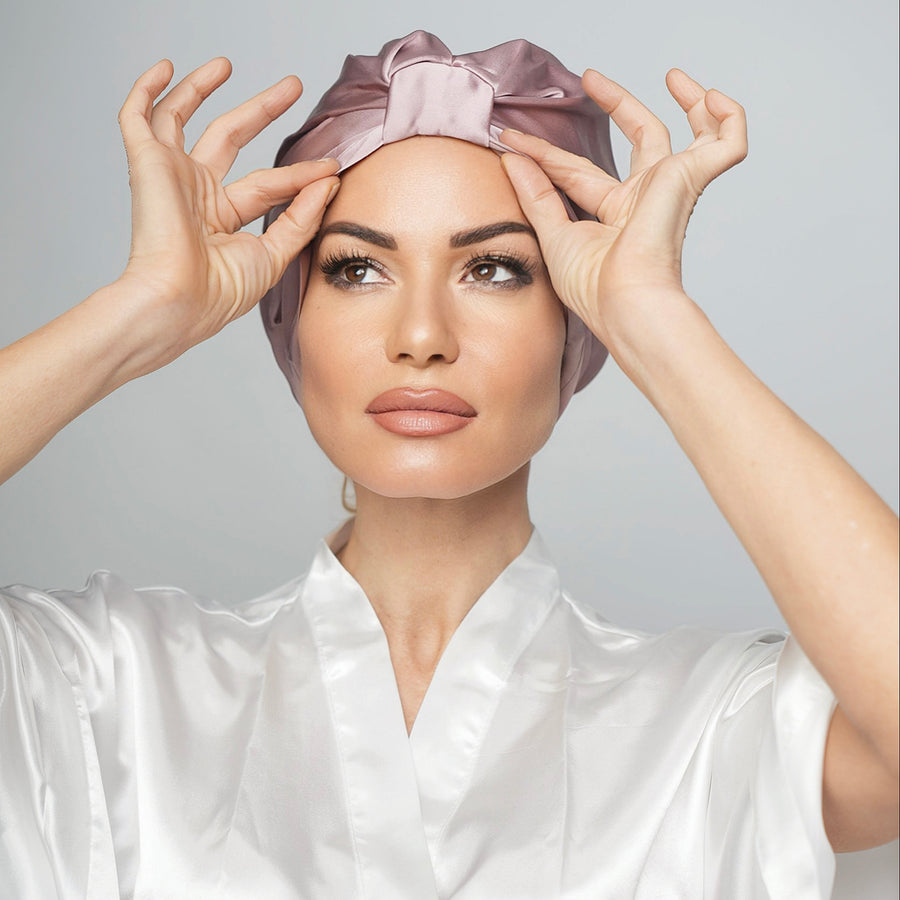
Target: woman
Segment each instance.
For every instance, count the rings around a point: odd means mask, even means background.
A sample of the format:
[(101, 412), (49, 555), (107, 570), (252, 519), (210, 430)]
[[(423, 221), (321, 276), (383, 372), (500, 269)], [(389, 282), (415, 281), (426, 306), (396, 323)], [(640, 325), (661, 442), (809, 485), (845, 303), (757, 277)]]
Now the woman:
[[(510, 104), (528, 121), (537, 98), (585, 104), (551, 56), (522, 42), (454, 58), (434, 38), (418, 33), (387, 45), (376, 58), (353, 58), (302, 132), (287, 141), (278, 167), (221, 187), (239, 149), (299, 97), (299, 82), (289, 78), (214, 122), (186, 156), (181, 127), (229, 73), (227, 62), (213, 59), (160, 98), (173, 73), (164, 61), (138, 79), (120, 114), (135, 196), (132, 253), (123, 277), (3, 353), (3, 474), (11, 474), (78, 413), (118, 386), (167, 363), (264, 299), (269, 336), (318, 442), (356, 488), (357, 515), (321, 548), (307, 576), (233, 610), (170, 590), (136, 591), (104, 572), (76, 595), (10, 588), (4, 593), (0, 876), (17, 896), (640, 897), (828, 896), (835, 850), (871, 847), (895, 837), (897, 813), (897, 519), (836, 453), (763, 387), (725, 345), (680, 286), (680, 252), (688, 217), (703, 188), (747, 152), (743, 110), (674, 69), (666, 81), (696, 135), (689, 148), (673, 155), (665, 128), (622, 87), (589, 70), (583, 90), (633, 141), (632, 172), (622, 183), (590, 161), (537, 137), (499, 128), (508, 72), (519, 81)], [(569, 397), (595, 373), (607, 349), (664, 417), (768, 583), (793, 635), (716, 634), (695, 628), (648, 636), (615, 628), (566, 596), (527, 515), (527, 469)], [(312, 146), (333, 120), (341, 123), (334, 159), (292, 162), (291, 149)], [(287, 204), (259, 239), (236, 230), (278, 204)], [(477, 111), (484, 84), (491, 86), (489, 123)], [(359, 88), (377, 102), (341, 103)], [(488, 135), (480, 146), (470, 138), (477, 119)], [(375, 125), (346, 122), (363, 107)], [(517, 52), (528, 53), (529, 67), (508, 65)]]

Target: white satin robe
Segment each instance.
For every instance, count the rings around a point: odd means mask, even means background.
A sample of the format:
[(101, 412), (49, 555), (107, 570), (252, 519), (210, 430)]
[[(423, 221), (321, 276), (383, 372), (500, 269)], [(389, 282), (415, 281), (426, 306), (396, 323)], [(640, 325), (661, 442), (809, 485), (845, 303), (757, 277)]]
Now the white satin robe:
[(823, 747), (835, 698), (796, 644), (773, 632), (723, 634), (693, 627), (653, 636), (615, 627), (561, 591), (556, 571), (537, 534), (471, 609), (443, 654), (409, 737), (406, 731), (385, 637), (366, 596), (323, 541), (309, 574), (263, 597), (230, 609), (171, 588), (135, 590), (107, 572), (96, 573), (82, 591), (48, 593), (17, 586), (0, 592), (0, 897), (27, 900), (59, 898), (329, 898), (504, 900), (508, 898), (829, 898), (835, 863), (820, 816)]

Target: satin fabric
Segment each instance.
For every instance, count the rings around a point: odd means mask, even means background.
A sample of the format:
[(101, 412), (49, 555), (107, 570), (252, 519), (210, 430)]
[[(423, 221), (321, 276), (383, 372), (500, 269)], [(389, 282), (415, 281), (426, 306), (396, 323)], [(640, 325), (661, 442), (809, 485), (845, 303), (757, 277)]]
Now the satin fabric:
[(19, 585), (0, 592), (0, 894), (20, 900), (135, 898), (478, 898), (776, 898), (829, 898), (835, 864), (820, 817), (823, 747), (835, 698), (796, 644), (771, 631), (726, 634), (690, 627), (655, 636), (616, 627), (565, 594), (538, 534), (466, 615), (442, 656), (411, 733), (407, 735), (384, 632), (362, 590), (323, 541), (308, 574), (265, 596), (230, 609), (171, 588), (135, 590), (108, 572), (95, 573), (82, 591), (46, 593)]
[[(543, 137), (558, 146), (589, 159), (616, 177), (609, 132), (609, 117), (583, 91), (579, 77), (565, 68), (552, 54), (524, 40), (514, 40), (483, 51), (455, 56), (435, 35), (418, 31), (388, 43), (374, 56), (348, 55), (337, 82), (326, 92), (301, 128), (283, 141), (274, 164), (283, 165), (330, 156), (338, 159), (342, 172), (385, 144), (417, 135), (450, 136), (503, 153), (509, 150), (498, 138), (503, 128), (514, 128)], [(310, 251), (305, 250), (290, 264), (283, 278), (259, 302), (264, 326), (278, 363), (299, 403), (301, 362), (296, 338), (298, 317), (310, 265)], [(560, 414), (574, 394), (595, 376), (608, 356), (606, 348), (573, 312), (566, 310), (567, 336), (561, 374)], [(595, 219), (562, 196), (571, 219)], [(266, 216), (266, 228), (286, 208), (280, 205)]]

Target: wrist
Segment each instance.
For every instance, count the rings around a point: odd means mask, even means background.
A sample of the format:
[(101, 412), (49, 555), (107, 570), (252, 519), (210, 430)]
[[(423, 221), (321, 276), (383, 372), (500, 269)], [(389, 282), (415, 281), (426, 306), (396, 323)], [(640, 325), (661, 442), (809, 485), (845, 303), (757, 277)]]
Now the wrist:
[(757, 381), (729, 347), (700, 308), (683, 292), (656, 294), (649, 292), (633, 313), (614, 328), (611, 353), (630, 380), (637, 386), (678, 435), (680, 423), (709, 407), (711, 398)]
[(97, 290), (76, 307), (89, 316), (97, 354), (106, 360), (108, 390), (113, 390), (125, 383), (163, 367), (189, 348), (180, 329), (173, 327), (169, 303), (164, 295), (126, 273), (117, 280)]
[(672, 286), (649, 287), (645, 285), (612, 298), (607, 296), (603, 311), (602, 325), (587, 321), (588, 326), (604, 344), (620, 368), (646, 395), (656, 371), (666, 366), (668, 360), (674, 361), (685, 353), (686, 343), (694, 338), (698, 327), (712, 327), (703, 312), (681, 288)]

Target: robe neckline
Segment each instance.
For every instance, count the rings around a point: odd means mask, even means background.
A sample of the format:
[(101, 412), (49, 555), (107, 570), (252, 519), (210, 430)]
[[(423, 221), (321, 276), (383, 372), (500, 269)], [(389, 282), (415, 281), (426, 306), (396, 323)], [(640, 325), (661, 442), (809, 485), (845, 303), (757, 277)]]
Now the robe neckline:
[(336, 558), (352, 529), (352, 519), (320, 543), (300, 599), (312, 627), (320, 659), (347, 790), (346, 799), (365, 896), (388, 896), (392, 885), (405, 884), (411, 897), (437, 897), (435, 862), (440, 859), (440, 839), (470, 783), (485, 738), (513, 667), (540, 629), (561, 595), (557, 571), (538, 531), (534, 530), (526, 546), (476, 601), (452, 635), (438, 663), (408, 736), (386, 636), (373, 608), (360, 585)]

